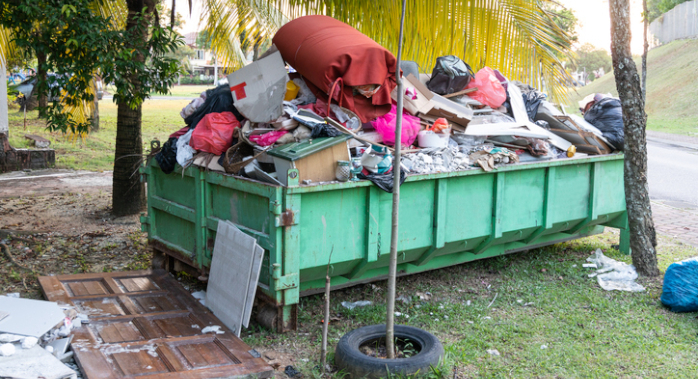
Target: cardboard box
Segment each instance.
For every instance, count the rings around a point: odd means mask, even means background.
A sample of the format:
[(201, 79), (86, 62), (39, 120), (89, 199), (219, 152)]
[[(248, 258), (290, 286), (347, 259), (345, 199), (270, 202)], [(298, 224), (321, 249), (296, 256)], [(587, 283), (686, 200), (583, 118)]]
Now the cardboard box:
[[(409, 96), (403, 96), (403, 105), (406, 111), (414, 115), (425, 115), (429, 118), (444, 118), (451, 122), (464, 127), (468, 125), (473, 116), (473, 110), (443, 97), (430, 91), (418, 78), (411, 74), (404, 79), (404, 89), (416, 94), (416, 99)], [(397, 87), (392, 94), (393, 99), (397, 100)]]
[(236, 109), (246, 118), (252, 122), (266, 123), (277, 120), (282, 114), (282, 109), (288, 77), (281, 54), (277, 51), (242, 68), (227, 76)]

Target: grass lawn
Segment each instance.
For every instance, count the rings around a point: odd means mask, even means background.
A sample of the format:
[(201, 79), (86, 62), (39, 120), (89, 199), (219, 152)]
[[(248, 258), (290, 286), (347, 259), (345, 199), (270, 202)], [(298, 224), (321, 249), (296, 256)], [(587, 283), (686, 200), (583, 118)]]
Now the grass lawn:
[[(36, 134), (51, 140), (51, 147), (56, 150), (56, 168), (62, 168), (101, 171), (113, 169), (114, 147), (116, 136), (117, 106), (110, 100), (101, 100), (100, 105), (100, 130), (89, 134), (84, 141), (74, 141), (71, 137), (60, 132), (51, 132), (46, 129), (44, 120), (37, 119), (38, 111), (27, 112), (27, 131), (23, 129), (24, 121), (23, 114), (19, 112), (17, 106), (9, 111), (10, 143), (13, 147), (20, 148), (30, 147), (29, 141), (22, 137), (26, 134)], [(142, 137), (144, 145), (144, 153), (148, 152), (151, 140), (159, 139), (163, 144), (171, 133), (185, 126), (179, 112), (187, 104), (189, 100), (148, 100), (144, 103), (143, 110)]]
[[(185, 97), (191, 97), (192, 99), (199, 96), (202, 92), (208, 89), (215, 88), (212, 84), (210, 85), (176, 85), (170, 88), (170, 93), (166, 94), (161, 94), (153, 93), (152, 96), (162, 96)], [(105, 90), (109, 93), (114, 93), (115, 91), (114, 87), (108, 85)]]
[[(647, 91), (646, 112), (648, 116), (647, 125), (647, 130), (693, 136), (698, 136), (698, 78), (695, 73), (698, 68), (698, 40), (678, 40), (668, 44), (652, 49), (648, 54)], [(569, 93), (571, 99), (567, 112), (579, 114), (577, 101), (592, 93), (610, 93), (617, 97), (614, 75), (609, 73), (584, 87), (579, 87)], [(636, 62), (639, 74), (641, 68), (639, 58)]]
[[(396, 323), (420, 327), (435, 334), (444, 344), (446, 354), (444, 362), (431, 373), (432, 377), (460, 378), (695, 378), (698, 371), (698, 343), (696, 314), (674, 314), (660, 305), (661, 279), (639, 280), (647, 289), (645, 293), (606, 292), (599, 287), (595, 278), (586, 277), (593, 269), (581, 268), (586, 258), (597, 248), (602, 248), (612, 258), (629, 262), (629, 257), (607, 247), (618, 240), (617, 230), (605, 234), (531, 251), (479, 261), (421, 274), (398, 278), (398, 296), (404, 295), (412, 300), (408, 305), (398, 301), (395, 309), (403, 315), (396, 318)], [(246, 342), (257, 349), (286, 352), (295, 358), (294, 366), (307, 376), (320, 377), (315, 367), (318, 363), (323, 307), (322, 295), (301, 298), (299, 313), (299, 331), (278, 336), (258, 327), (242, 335)], [(330, 353), (341, 336), (350, 330), (366, 325), (384, 323), (386, 281), (332, 292), (331, 314), (341, 319), (329, 326)], [(659, 251), (661, 271), (674, 261), (698, 255), (697, 249), (662, 237)], [(351, 310), (342, 308), (341, 301), (371, 300), (375, 305)], [(428, 291), (433, 295), (430, 301), (419, 300), (415, 293)], [(488, 355), (486, 349), (497, 349), (502, 356)], [(333, 377), (343, 377), (341, 371)]]

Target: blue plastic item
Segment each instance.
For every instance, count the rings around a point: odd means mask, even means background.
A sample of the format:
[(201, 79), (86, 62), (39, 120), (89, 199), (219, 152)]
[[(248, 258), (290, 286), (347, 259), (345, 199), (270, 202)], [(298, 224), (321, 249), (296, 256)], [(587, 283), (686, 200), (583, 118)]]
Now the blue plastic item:
[(663, 292), (661, 296), (661, 302), (668, 307), (674, 312), (691, 312), (698, 311), (698, 258), (693, 258), (671, 264), (666, 271), (664, 279)]

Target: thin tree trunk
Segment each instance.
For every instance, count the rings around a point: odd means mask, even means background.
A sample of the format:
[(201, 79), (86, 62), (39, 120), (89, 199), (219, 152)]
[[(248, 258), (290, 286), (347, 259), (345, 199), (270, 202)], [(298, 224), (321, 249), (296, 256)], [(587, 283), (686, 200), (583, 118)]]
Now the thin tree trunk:
[(630, 246), (632, 250), (632, 261), (640, 275), (649, 276), (659, 275), (656, 254), (656, 235), (652, 215), (647, 177), (646, 117), (639, 76), (631, 54), (630, 9), (629, 0), (610, 0), (611, 32), (612, 41), (611, 48), (616, 87), (621, 101), (624, 121), (625, 143), (624, 147), (625, 155), (624, 168), (625, 192), (630, 232)]
[[(127, 104), (119, 103), (117, 110), (117, 134), (116, 138), (112, 196), (112, 212), (117, 216), (121, 216), (139, 213), (145, 206), (145, 186), (140, 180), (140, 176), (137, 171), (141, 161), (143, 151), (141, 134), (142, 106), (140, 105), (132, 109)], [(154, 0), (127, 0), (128, 14), (126, 30), (132, 30), (137, 27), (136, 14), (146, 8), (146, 18), (143, 22), (150, 22), (155, 8)], [(136, 87), (140, 87), (136, 73), (130, 79)], [(137, 55), (135, 59), (144, 60), (143, 55)], [(140, 37), (145, 39), (149, 36), (145, 33)]]
[(94, 85), (93, 84), (94, 90), (94, 108), (92, 116), (92, 120), (91, 131), (94, 132), (98, 132), (100, 128), (99, 104), (99, 102), (97, 93), (98, 89), (96, 83), (96, 81)]
[(643, 103), (647, 104), (646, 103), (646, 92), (647, 64), (648, 42), (647, 34), (648, 32), (648, 19), (647, 0), (643, 0), (643, 35), (644, 41), (642, 59), (642, 93)]
[[(42, 88), (44, 83), (46, 83), (47, 73), (45, 69), (46, 61), (46, 53), (38, 51), (36, 53), (38, 63), (37, 78), (37, 82), (36, 87), (37, 91)], [(48, 88), (46, 88), (46, 91), (41, 91), (37, 92), (38, 96), (39, 118), (46, 118), (46, 109), (48, 105)]]

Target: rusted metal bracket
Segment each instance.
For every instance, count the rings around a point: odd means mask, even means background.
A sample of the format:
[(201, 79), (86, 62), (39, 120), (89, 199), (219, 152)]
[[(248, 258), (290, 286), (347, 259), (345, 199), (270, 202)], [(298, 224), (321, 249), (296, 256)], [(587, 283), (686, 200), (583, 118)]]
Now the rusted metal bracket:
[(275, 227), (285, 227), (299, 224), (298, 223), (298, 211), (287, 210), (279, 215), (280, 216), (275, 217)]

